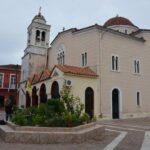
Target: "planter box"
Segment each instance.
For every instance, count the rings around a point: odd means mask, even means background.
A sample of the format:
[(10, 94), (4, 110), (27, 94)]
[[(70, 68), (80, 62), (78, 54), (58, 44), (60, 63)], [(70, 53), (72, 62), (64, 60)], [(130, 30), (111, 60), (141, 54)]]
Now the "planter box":
[(8, 123), (8, 125), (0, 126), (0, 137), (6, 142), (12, 143), (15, 142), (23, 143), (40, 144), (47, 144), (66, 143), (80, 143), (84, 142), (88, 140), (100, 140), (104, 137), (105, 133), (105, 131), (104, 127), (95, 123), (85, 124), (87, 125), (82, 125), (77, 127), (67, 128), (60, 128), (36, 127), (23, 127), (15, 125), (11, 123)]

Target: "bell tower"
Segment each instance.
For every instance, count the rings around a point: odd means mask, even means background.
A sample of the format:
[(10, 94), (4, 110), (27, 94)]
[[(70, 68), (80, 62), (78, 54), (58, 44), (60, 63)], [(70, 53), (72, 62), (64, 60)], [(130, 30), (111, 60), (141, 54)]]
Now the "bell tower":
[(25, 51), (25, 53), (31, 52), (35, 52), (35, 48), (39, 50), (37, 53), (42, 54), (44, 53), (44, 49), (47, 49), (49, 47), (49, 43), (50, 29), (50, 25), (48, 25), (47, 26), (46, 21), (44, 17), (41, 13), (41, 7), (38, 14), (38, 15), (35, 16), (32, 21), (27, 30), (28, 30), (27, 47)]
[(52, 26), (46, 24), (46, 22), (45, 18), (41, 13), (41, 7), (39, 11), (39, 12), (33, 19), (31, 23), (27, 29), (27, 46), (25, 50), (24, 51), (24, 55), (22, 58), (22, 78), (23, 80), (27, 80), (29, 77), (35, 73), (37, 73), (43, 69), (45, 67), (46, 63), (47, 54), (47, 50), (49, 46), (49, 45), (50, 27)]
[(42, 14), (41, 11), (41, 7), (37, 15), (33, 18), (31, 23), (27, 29), (27, 46), (25, 50), (24, 51), (24, 55), (22, 58), (21, 77), (21, 81), (20, 88), (21, 88), (19, 96), (19, 105), (25, 105), (25, 85), (28, 78), (32, 76), (36, 73), (38, 73), (42, 71), (46, 66), (47, 53), (49, 46), (50, 28), (51, 26), (46, 23), (46, 19), (45, 18)]

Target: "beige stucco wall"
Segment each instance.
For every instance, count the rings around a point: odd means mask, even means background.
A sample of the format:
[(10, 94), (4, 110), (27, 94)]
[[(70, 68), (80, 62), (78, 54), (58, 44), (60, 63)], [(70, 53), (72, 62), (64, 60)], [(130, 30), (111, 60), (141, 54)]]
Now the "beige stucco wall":
[[(84, 98), (85, 88), (89, 86), (94, 89), (95, 97), (95, 113), (98, 117), (102, 111), (103, 117), (112, 118), (112, 90), (115, 88), (119, 89), (120, 93), (120, 97), (119, 101), (120, 105), (120, 118), (123, 118), (135, 116), (144, 116), (150, 113), (150, 105), (149, 101), (150, 93), (149, 95), (150, 83), (150, 73), (149, 69), (150, 51), (150, 44), (149, 40), (150, 38), (150, 34), (146, 32), (143, 36), (147, 41), (145, 42), (139, 41), (132, 38), (125, 37), (121, 35), (103, 31), (93, 28), (93, 29), (75, 32), (76, 33), (68, 32), (60, 35), (56, 39), (52, 44), (51, 50), (49, 52), (49, 68), (52, 68), (57, 62), (57, 52), (61, 44), (65, 45), (65, 61), (67, 65), (77, 66), (81, 66), (81, 54), (87, 51), (88, 59), (88, 64), (92, 69), (96, 71), (99, 76), (98, 80), (87, 78), (80, 77), (61, 75), (64, 76), (59, 78), (54, 78), (50, 81), (44, 81), (47, 85), (47, 91), (50, 98), (50, 88), (53, 81), (56, 80), (58, 81), (61, 88), (65, 78), (73, 81), (73, 85), (72, 89), (75, 96), (79, 96), (84, 104)], [(119, 71), (115, 72), (111, 70), (111, 56), (116, 54), (119, 58)], [(134, 74), (134, 68), (133, 64), (135, 59), (140, 60), (140, 74)], [(140, 92), (140, 106), (137, 106), (137, 92)]]
[(61, 92), (62, 88), (65, 83), (65, 80), (70, 80), (72, 83), (71, 89), (71, 93), (76, 97), (79, 97), (81, 101), (81, 103), (85, 104), (85, 90), (89, 87), (91, 87), (93, 89), (94, 93), (94, 113), (97, 117), (99, 116), (100, 104), (98, 90), (97, 78), (93, 78), (77, 76), (67, 75), (60, 71), (59, 69), (55, 68), (54, 72), (57, 71), (59, 75), (54, 77), (52, 73), (52, 78), (36, 84), (32, 86), (32, 89), (35, 85), (38, 90), (37, 95), (38, 93), (39, 99), (39, 104), (40, 102), (40, 88), (43, 83), (46, 85), (46, 92), (49, 100), (51, 97), (51, 88), (54, 81), (57, 81), (59, 86), (59, 92)]
[(92, 88), (94, 92), (94, 113), (98, 118), (100, 114), (100, 99), (98, 89), (98, 83), (97, 85), (98, 79), (96, 78), (90, 78), (86, 77), (74, 76), (69, 76), (65, 75), (64, 77), (67, 81), (68, 80), (72, 81), (72, 88), (71, 88), (73, 95), (79, 97), (82, 103), (85, 105), (85, 92), (88, 87)]
[[(145, 43), (130, 39), (109, 33), (105, 33), (102, 38), (101, 41), (101, 49), (100, 49), (102, 57), (101, 64), (102, 64), (101, 73), (101, 91), (102, 111), (104, 115), (105, 116), (111, 118), (112, 112), (111, 114), (112, 106), (112, 90), (117, 87), (120, 91), (120, 117), (122, 118), (127, 117), (131, 117), (132, 115), (136, 115), (140, 113), (149, 113), (150, 111), (149, 94), (150, 82), (150, 73), (148, 67), (150, 65), (148, 59), (149, 61), (150, 54), (149, 56), (148, 46), (146, 49)], [(119, 58), (119, 66), (120, 70), (117, 72), (111, 71), (111, 57), (113, 54), (118, 56)], [(134, 59), (136, 59), (140, 60), (140, 67), (141, 73), (138, 75), (134, 74), (134, 68), (133, 63)], [(136, 95), (136, 94), (139, 90), (140, 94), (140, 99), (141, 107), (137, 106)]]
[(72, 33), (71, 31), (60, 35), (53, 43), (50, 51), (49, 52), (49, 68), (52, 68), (55, 64), (59, 63), (57, 61), (57, 55), (59, 47), (63, 44), (65, 47), (65, 64), (71, 65), (73, 66), (77, 66), (81, 67), (82, 65), (82, 59), (81, 54), (87, 52), (88, 56), (87, 54), (88, 59), (87, 66), (92, 66), (90, 67), (95, 68), (98, 63), (99, 51), (98, 52), (99, 46), (99, 37), (97, 29), (91, 29), (93, 30), (88, 30), (85, 32), (80, 31), (78, 32)]

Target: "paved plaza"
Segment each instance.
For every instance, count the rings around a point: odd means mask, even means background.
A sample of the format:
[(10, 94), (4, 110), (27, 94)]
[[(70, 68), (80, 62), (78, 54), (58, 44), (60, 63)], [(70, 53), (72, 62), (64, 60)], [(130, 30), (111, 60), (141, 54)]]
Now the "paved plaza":
[[(106, 134), (105, 138), (101, 141), (88, 141), (84, 143), (80, 144), (73, 143), (71, 144), (47, 144), (41, 145), (35, 144), (31, 144), (11, 143), (6, 143), (2, 140), (0, 138), (0, 150), (42, 150), (91, 150), (118, 150), (149, 150), (150, 148), (150, 118), (137, 118), (139, 119), (134, 119), (116, 120), (102, 121), (98, 121), (98, 124), (103, 124), (106, 128)], [(4, 118), (4, 113), (0, 113), (0, 118)]]

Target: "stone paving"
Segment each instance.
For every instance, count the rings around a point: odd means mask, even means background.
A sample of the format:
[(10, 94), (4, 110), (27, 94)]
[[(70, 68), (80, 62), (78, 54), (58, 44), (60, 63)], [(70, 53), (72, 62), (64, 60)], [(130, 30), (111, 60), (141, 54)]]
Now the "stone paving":
[(105, 146), (109, 144), (112, 140), (118, 136), (118, 133), (112, 132), (107, 132), (106, 130), (106, 135), (104, 139), (101, 141), (97, 142), (93, 141), (89, 141), (81, 144), (46, 144), (42, 145), (34, 144), (27, 144), (11, 143), (5, 143), (4, 141), (0, 140), (0, 150), (30, 150), (28, 149), (33, 150), (100, 150), (104, 149)]
[[(127, 134), (122, 141), (113, 149), (117, 150), (150, 150), (150, 139), (148, 140), (146, 144), (148, 143), (148, 146), (146, 145), (141, 145), (144, 143), (145, 139), (145, 133), (149, 132), (150, 130), (150, 118), (139, 118), (135, 119), (131, 119), (119, 120), (103, 121), (99, 121), (99, 124), (104, 124), (107, 129), (111, 129), (117, 131), (126, 131), (127, 133)], [(146, 148), (148, 147), (148, 149)]]
[[(90, 141), (80, 144), (53, 144), (49, 145), (43, 144), (45, 145), (32, 144), (28, 144), (10, 143), (6, 143), (0, 139), (0, 150), (29, 150), (27, 149), (34, 150), (103, 150), (101, 149), (108, 150), (150, 150), (150, 118), (141, 118), (137, 119), (132, 119), (118, 120), (100, 121), (97, 123), (104, 125), (106, 129), (106, 134), (105, 138), (101, 141), (96, 142), (94, 141)], [(4, 118), (4, 114), (0, 114), (0, 118)]]

